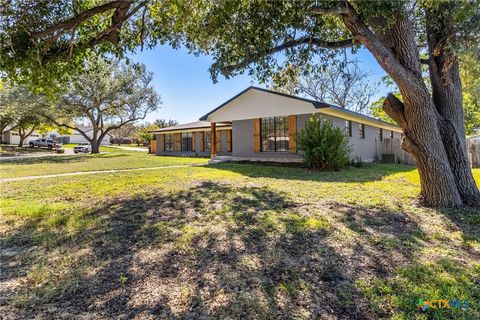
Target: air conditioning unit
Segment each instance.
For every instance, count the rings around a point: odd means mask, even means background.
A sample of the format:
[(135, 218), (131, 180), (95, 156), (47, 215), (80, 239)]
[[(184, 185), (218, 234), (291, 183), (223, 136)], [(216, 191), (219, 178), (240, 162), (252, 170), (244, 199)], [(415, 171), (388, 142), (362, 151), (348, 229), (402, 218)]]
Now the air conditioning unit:
[(382, 153), (382, 162), (385, 163), (397, 163), (396, 155), (394, 154), (392, 154)]

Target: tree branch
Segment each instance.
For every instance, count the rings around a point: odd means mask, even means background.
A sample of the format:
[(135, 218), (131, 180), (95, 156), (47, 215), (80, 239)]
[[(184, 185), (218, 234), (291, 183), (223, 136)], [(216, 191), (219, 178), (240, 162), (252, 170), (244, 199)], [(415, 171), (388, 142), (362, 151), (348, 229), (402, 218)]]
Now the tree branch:
[(322, 15), (334, 15), (349, 14), (350, 10), (348, 6), (341, 6), (339, 2), (339, 5), (333, 8), (331, 8), (327, 9), (320, 6), (312, 6), (309, 10), (311, 14)]
[(130, 0), (118, 0), (116, 1), (112, 1), (99, 6), (97, 6), (82, 12), (79, 14), (71, 18), (52, 26), (48, 27), (41, 31), (32, 33), (30, 36), (35, 39), (41, 38), (49, 35), (58, 31), (64, 32), (73, 29), (77, 25), (82, 22), (98, 14), (100, 14), (126, 5), (127, 4), (129, 5), (133, 2)]
[(134, 15), (138, 10), (146, 5), (148, 1), (144, 1), (134, 8), (129, 12), (128, 11), (130, 4), (125, 7), (119, 7), (115, 12), (112, 18), (112, 22), (111, 26), (104, 31), (97, 35), (94, 39), (90, 40), (90, 44), (91, 46), (99, 44), (105, 41), (109, 41), (113, 43), (118, 43), (121, 28), (124, 22)]
[(396, 96), (391, 93), (389, 93), (385, 99), (383, 103), (383, 110), (394, 120), (403, 128), (406, 129), (407, 127), (407, 123), (404, 112), (404, 106), (403, 102), (399, 100)]
[(313, 45), (319, 47), (331, 49), (338, 49), (350, 47), (354, 45), (353, 39), (349, 39), (334, 41), (326, 41), (318, 38), (308, 37), (304, 37), (287, 41), (280, 45), (273, 47), (246, 60), (235, 65), (227, 66), (222, 68), (222, 72), (229, 74), (235, 70), (241, 69), (246, 67), (260, 58), (291, 48), (301, 45)]
[(84, 131), (80, 129), (76, 126), (72, 126), (64, 123), (61, 123), (57, 121), (53, 118), (45, 114), (43, 114), (43, 118), (44, 117), (48, 120), (56, 125), (56, 126), (63, 127), (73, 130), (78, 131), (87, 141), (91, 142), (92, 140)]
[(384, 44), (380, 38), (369, 27), (361, 18), (348, 1), (342, 1), (343, 6), (338, 6), (332, 9), (324, 9), (318, 8), (311, 13), (322, 15), (328, 14), (339, 15), (347, 28), (352, 34), (354, 39), (365, 46), (374, 56), (383, 69), (389, 73), (397, 84), (401, 84), (406, 87), (411, 85), (415, 81), (419, 79), (413, 71), (401, 64), (392, 50)]
[[(70, 40), (68, 45), (60, 44), (56, 47), (52, 48), (56, 56), (61, 55), (67, 52), (71, 55), (75, 47), (92, 47), (108, 41), (114, 44), (118, 43), (120, 39), (120, 31), (124, 22), (129, 19), (143, 7), (147, 4), (148, 0), (145, 0), (129, 11), (131, 5), (133, 1), (121, 0), (105, 4), (105, 5), (93, 8), (84, 12), (90, 12), (82, 19), (78, 19), (83, 13), (76, 17), (70, 19), (56, 26), (52, 26), (41, 32), (34, 33), (30, 36), (35, 39), (44, 36), (52, 35), (51, 37), (42, 48), (42, 50), (48, 58), (48, 50), (55, 44), (59, 37), (65, 33), (78, 27), (79, 24), (94, 15), (105, 12), (112, 9), (116, 9), (112, 17), (110, 26), (101, 32), (95, 35), (89, 40), (83, 40), (81, 45), (76, 45)], [(99, 10), (98, 8), (105, 7), (106, 5), (108, 9)]]

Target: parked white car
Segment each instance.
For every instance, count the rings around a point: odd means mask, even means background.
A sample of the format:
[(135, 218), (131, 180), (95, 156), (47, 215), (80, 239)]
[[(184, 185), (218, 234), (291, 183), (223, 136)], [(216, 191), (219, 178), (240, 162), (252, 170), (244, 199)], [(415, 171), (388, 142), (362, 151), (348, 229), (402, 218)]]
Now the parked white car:
[(50, 149), (60, 149), (62, 146), (62, 144), (50, 139), (40, 138), (29, 142), (29, 146), (33, 148), (33, 147), (37, 146), (38, 147), (42, 147)]
[(79, 144), (73, 148), (74, 153), (90, 153), (91, 151), (91, 147), (90, 143), (81, 143)]

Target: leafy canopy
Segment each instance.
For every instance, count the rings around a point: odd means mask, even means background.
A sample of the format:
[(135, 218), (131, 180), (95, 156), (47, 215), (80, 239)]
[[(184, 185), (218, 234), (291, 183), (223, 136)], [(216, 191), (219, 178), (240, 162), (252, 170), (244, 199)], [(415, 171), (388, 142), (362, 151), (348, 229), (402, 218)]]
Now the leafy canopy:
[(58, 0), (54, 1), (34, 0), (2, 1), (0, 25), (0, 71), (11, 80), (29, 85), (31, 89), (45, 93), (53, 94), (63, 83), (68, 82), (70, 76), (82, 70), (84, 66), (84, 60), (89, 58), (93, 54), (92, 49), (101, 54), (112, 53), (120, 57), (124, 55), (127, 50), (132, 50), (137, 46), (141, 44), (148, 31), (146, 24), (149, 19), (148, 1), (134, 1)]
[[(58, 100), (57, 106), (45, 111), (45, 115), (51, 122), (59, 126), (77, 130), (90, 142), (101, 141), (106, 134), (123, 126), (144, 119), (148, 113), (157, 110), (160, 104), (160, 99), (154, 88), (151, 86), (152, 74), (146, 71), (145, 65), (139, 64), (126, 64), (120, 60), (108, 60), (98, 56), (94, 56), (87, 61), (83, 72), (73, 81), (69, 83), (66, 89), (66, 93), (62, 94)], [(85, 126), (92, 128), (93, 136), (87, 136), (83, 128)]]
[[(319, 56), (325, 65), (335, 56), (331, 49), (350, 47), (355, 50), (359, 45), (337, 15), (323, 14), (314, 14), (311, 9), (315, 7), (325, 11), (336, 9), (342, 1), (237, 0), (221, 1), (202, 0), (188, 1), (162, 0), (134, 0), (130, 1), (114, 0), (62, 0), (54, 1), (32, 0), (16, 0), (2, 4), (0, 24), (0, 71), (11, 79), (28, 83), (35, 89), (45, 91), (68, 80), (69, 76), (84, 68), (83, 61), (92, 55), (92, 49), (101, 54), (112, 53), (122, 58), (127, 52), (167, 43), (175, 48), (184, 45), (194, 54), (211, 54), (215, 61), (210, 70), (214, 81), (220, 73), (228, 77), (247, 71), (265, 81), (286, 65), (301, 66), (304, 72), (308, 72), (313, 56)], [(433, 10), (440, 7), (443, 2), (428, 0), (368, 1), (352, 0), (347, 3), (358, 13), (359, 17), (380, 34), (401, 15), (408, 14), (416, 24), (418, 46), (423, 53), (427, 45), (425, 33), (426, 9)], [(450, 11), (437, 10), (435, 17), (428, 17), (430, 25), (440, 24), (445, 18), (455, 22), (455, 36), (446, 40), (451, 47), (460, 48), (477, 43), (480, 26), (478, 0), (461, 0), (453, 3)]]

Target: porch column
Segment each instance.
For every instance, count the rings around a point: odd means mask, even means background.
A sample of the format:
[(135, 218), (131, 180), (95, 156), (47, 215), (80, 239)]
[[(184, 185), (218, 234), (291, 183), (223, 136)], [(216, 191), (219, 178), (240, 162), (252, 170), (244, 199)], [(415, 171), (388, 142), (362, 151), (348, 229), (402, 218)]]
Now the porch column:
[(216, 123), (212, 122), (211, 123), (211, 140), (210, 138), (211, 144), (210, 148), (211, 152), (211, 156), (212, 160), (215, 156), (216, 158), (216, 142), (217, 144), (216, 137)]

